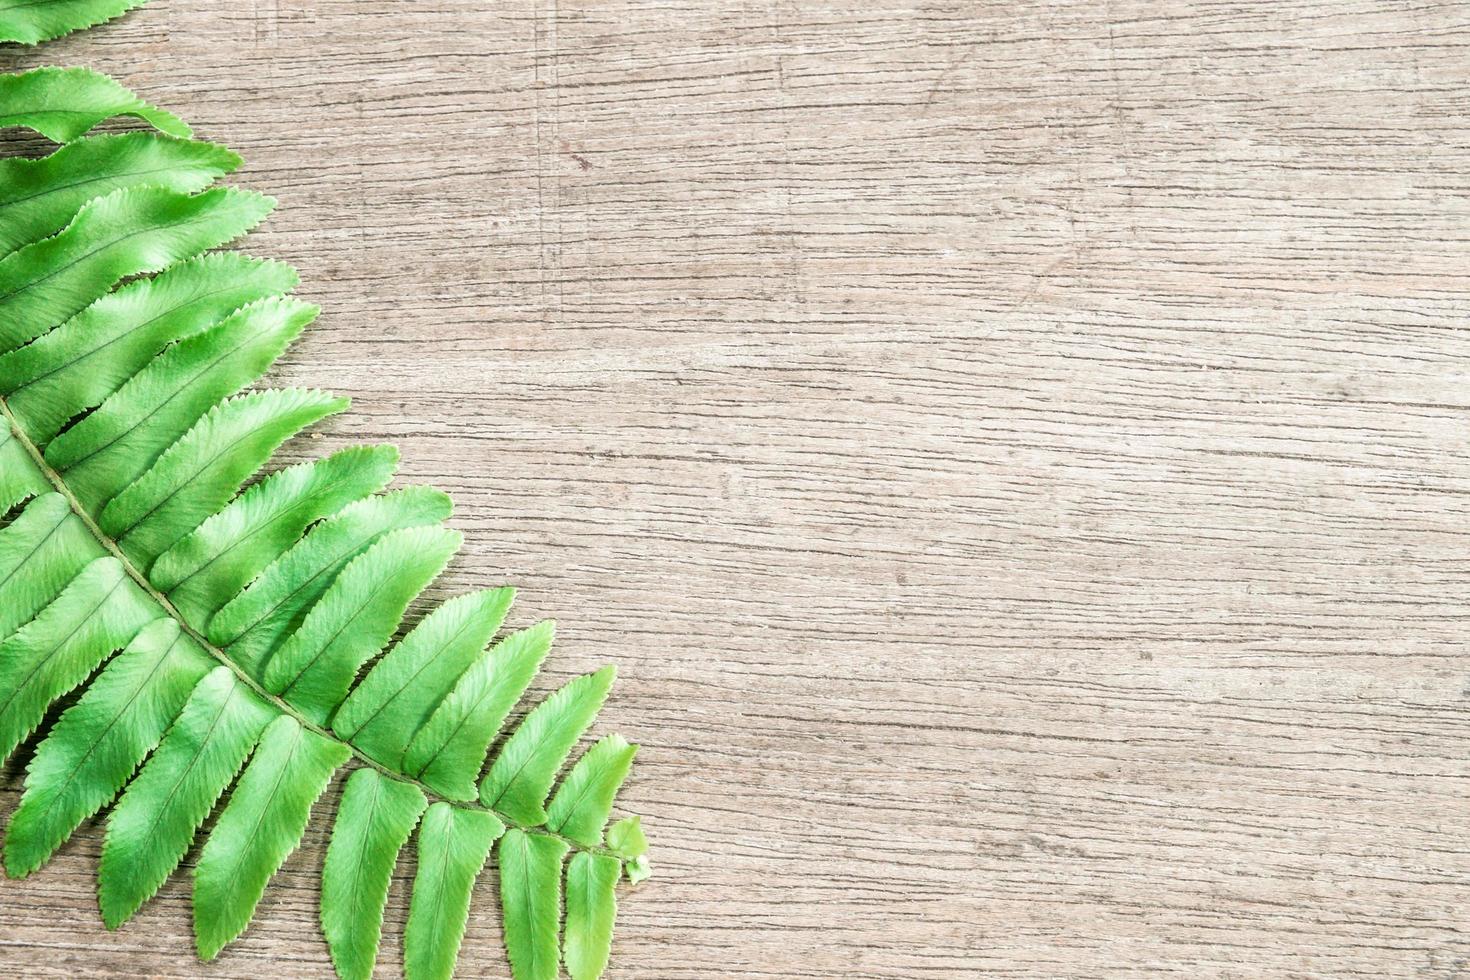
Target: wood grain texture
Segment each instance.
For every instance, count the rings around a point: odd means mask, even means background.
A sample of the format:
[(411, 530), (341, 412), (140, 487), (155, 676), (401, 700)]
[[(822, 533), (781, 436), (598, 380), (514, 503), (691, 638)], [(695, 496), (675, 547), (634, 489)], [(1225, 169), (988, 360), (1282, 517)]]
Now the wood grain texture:
[[(435, 595), (509, 581), (523, 588), (513, 625), (555, 615), (560, 639), (545, 684), (614, 660), (621, 675), (603, 722), (644, 746), (625, 803), (647, 816), (659, 877), (623, 898), (613, 978), (1470, 977), (1470, 610), (1470, 332), (1470, 6), (1429, 0), (731, 0), (157, 0), (119, 23), (3, 60), (5, 68), (80, 62), (108, 71), (246, 156), (239, 182), (279, 196), (284, 206), (250, 241), (252, 251), (293, 261), (325, 315), (276, 373), (283, 382), (331, 387), (356, 401), (297, 456), (368, 437), (402, 445), (403, 475), (451, 490), (468, 544)], [(267, 894), (254, 925), (211, 966), (193, 961), (183, 875), (130, 926), (107, 934), (90, 897), (102, 826), (90, 822), (42, 874), (0, 887), (0, 972), (16, 977), (329, 977), (316, 919), (321, 819)], [(479, 892), (460, 964), (464, 976), (506, 976), (492, 897)], [(391, 892), (383, 975), (397, 971), (411, 862), (403, 862)], [(14, 809), (21, 775), (13, 763), (0, 786), (0, 813)]]

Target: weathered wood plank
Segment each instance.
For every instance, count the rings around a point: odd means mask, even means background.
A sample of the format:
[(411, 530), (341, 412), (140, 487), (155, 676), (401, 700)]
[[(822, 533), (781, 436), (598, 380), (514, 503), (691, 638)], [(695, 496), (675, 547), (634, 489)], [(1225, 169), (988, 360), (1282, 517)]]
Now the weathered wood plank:
[[(249, 248), (293, 261), (326, 314), (278, 376), (351, 394), (356, 406), (301, 454), (367, 437), (401, 444), (404, 476), (450, 489), (469, 542), (447, 585), (520, 584), (518, 620), (560, 619), (551, 680), (616, 660), (622, 672), (605, 720), (644, 746), (627, 802), (647, 815), (660, 877), (624, 899), (612, 977), (1466, 976), (1470, 969), (1470, 733), (1464, 660), (1470, 563), (1466, 304), (1470, 297), (1470, 17), (1462, 4), (1307, 0), (573, 2), (453, 0), (157, 1), (115, 25), (4, 60), (4, 67), (83, 62), (111, 72), (247, 157), (240, 180), (284, 202)], [(12, 976), (329, 976), (315, 911), (320, 828), (288, 863), (249, 932), (208, 969), (192, 961), (184, 877), (122, 932), (104, 932), (89, 897), (101, 826), (90, 824), (44, 873), (0, 887), (0, 969)], [(506, 975), (490, 898), (480, 894), (461, 964), (465, 976)], [(409, 865), (390, 895), (384, 975), (396, 971)], [(20, 772), (0, 783), (0, 813), (13, 809)]]

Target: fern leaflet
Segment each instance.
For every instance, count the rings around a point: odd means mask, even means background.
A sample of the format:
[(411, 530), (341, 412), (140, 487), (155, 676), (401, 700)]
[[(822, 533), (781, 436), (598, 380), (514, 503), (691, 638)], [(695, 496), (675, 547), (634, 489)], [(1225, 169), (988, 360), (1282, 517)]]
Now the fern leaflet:
[(146, 0), (0, 0), (0, 41), (34, 44), (112, 19), (141, 4)]

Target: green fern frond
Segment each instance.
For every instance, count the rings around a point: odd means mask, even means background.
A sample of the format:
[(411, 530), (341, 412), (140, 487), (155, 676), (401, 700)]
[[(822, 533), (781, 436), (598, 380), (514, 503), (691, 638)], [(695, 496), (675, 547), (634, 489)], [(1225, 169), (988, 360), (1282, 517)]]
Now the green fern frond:
[[(99, 907), (109, 929), (127, 921), (177, 868), (212, 812), (221, 809), (192, 873), (198, 955), (209, 960), (246, 929), (268, 882), (301, 840), (316, 802), (339, 770), (349, 767), (322, 871), (321, 925), (335, 967), (348, 980), (373, 974), (391, 875), (406, 848), (418, 852), (403, 947), (408, 978), (451, 975), (481, 868), (496, 854), (507, 953), (516, 980), (599, 977), (608, 961), (619, 880), (647, 877), (646, 842), (636, 816), (606, 827), (637, 748), (614, 734), (601, 738), (558, 778), (612, 688), (612, 667), (571, 680), (501, 735), (553, 644), (549, 620), (497, 637), (516, 594), (503, 587), (448, 599), (410, 625), (404, 617), (461, 546), (445, 495), (423, 486), (386, 491), (398, 459), (392, 446), (359, 446), (265, 473), (283, 442), (347, 407), (347, 400), (313, 389), (252, 388), (315, 317), (317, 308), (289, 296), (297, 277), (285, 264), (215, 250), (249, 232), (275, 205), (261, 194), (210, 185), (240, 163), (228, 149), (190, 139), (189, 128), (104, 76), (80, 69), (41, 69), (0, 78), (0, 125), (28, 127), (61, 144), (46, 157), (0, 160), (0, 510), (11, 518), (0, 526), (0, 758), (14, 753), (64, 695), (77, 697), (38, 742), (2, 848), (6, 872), (21, 877), (40, 869), (81, 823), (110, 807), (98, 876)], [(70, 17), (99, 17), (126, 4), (51, 0), (17, 28), (16, 4), (0, 0), (0, 37), (40, 37)], [(87, 136), (98, 121), (132, 114), (159, 130)]]

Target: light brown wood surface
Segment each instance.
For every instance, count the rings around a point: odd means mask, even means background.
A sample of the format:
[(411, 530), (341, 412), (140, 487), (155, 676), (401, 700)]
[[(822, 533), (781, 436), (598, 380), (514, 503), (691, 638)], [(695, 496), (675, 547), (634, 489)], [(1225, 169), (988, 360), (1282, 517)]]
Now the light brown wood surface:
[[(246, 247), (296, 264), (324, 315), (276, 376), (352, 395), (355, 406), (297, 456), (368, 438), (402, 446), (402, 478), (449, 489), (468, 544), (434, 595), (510, 581), (523, 589), (513, 623), (556, 616), (560, 640), (543, 685), (615, 661), (621, 678), (602, 723), (644, 746), (625, 803), (647, 816), (658, 877), (624, 897), (611, 978), (1470, 977), (1470, 332), (1470, 4), (1427, 0), (935, 0), (628, 0), (158, 0), (109, 27), (2, 58), (6, 69), (56, 62), (103, 68), (247, 158), (237, 182), (278, 195), (283, 206)], [(185, 874), (121, 932), (103, 930), (92, 895), (102, 825), (90, 822), (42, 874), (0, 886), (0, 974), (17, 977), (328, 977), (316, 886), (334, 788), (246, 934), (210, 966), (192, 959)], [(507, 976), (490, 889), (478, 893), (460, 964), (463, 976)], [(383, 975), (398, 971), (410, 861), (390, 893)], [(13, 810), (22, 776), (13, 763), (0, 783), (0, 814)]]

